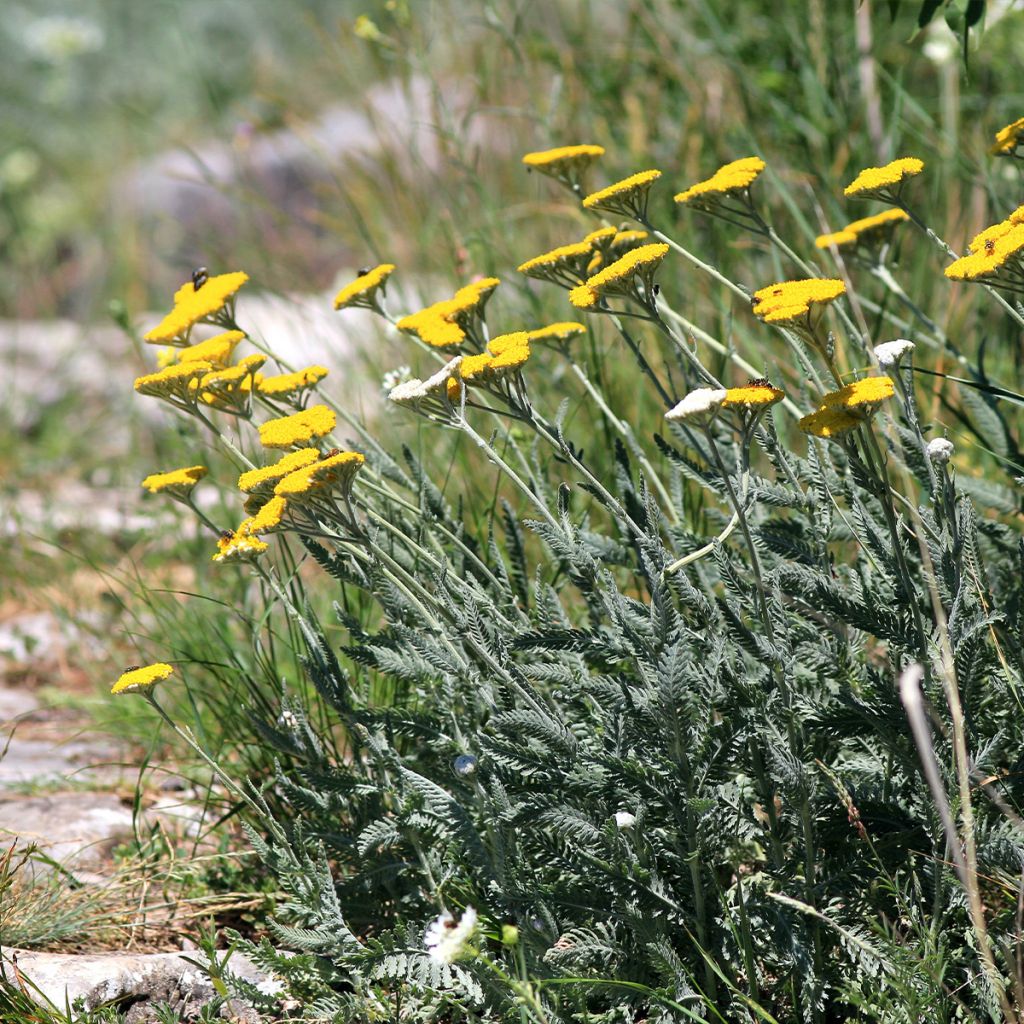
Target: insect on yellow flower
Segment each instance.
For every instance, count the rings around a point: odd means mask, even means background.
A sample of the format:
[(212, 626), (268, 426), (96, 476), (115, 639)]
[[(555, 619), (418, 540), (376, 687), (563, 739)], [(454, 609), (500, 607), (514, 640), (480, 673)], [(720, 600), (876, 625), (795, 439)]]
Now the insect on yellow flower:
[(353, 281), (338, 291), (333, 303), (335, 310), (350, 308), (364, 308), (378, 311), (380, 307), (380, 296), (386, 289), (386, 282), (396, 268), (394, 264), (386, 263), (367, 270), (360, 271), (359, 276)]
[(751, 379), (745, 386), (727, 389), (722, 405), (726, 408), (731, 407), (760, 408), (769, 406), (783, 400), (785, 394), (781, 389), (777, 388), (764, 378)]
[(122, 673), (109, 692), (114, 695), (132, 692), (145, 692), (160, 682), (168, 678), (174, 671), (173, 667), (166, 663), (155, 663), (145, 666), (132, 666)]

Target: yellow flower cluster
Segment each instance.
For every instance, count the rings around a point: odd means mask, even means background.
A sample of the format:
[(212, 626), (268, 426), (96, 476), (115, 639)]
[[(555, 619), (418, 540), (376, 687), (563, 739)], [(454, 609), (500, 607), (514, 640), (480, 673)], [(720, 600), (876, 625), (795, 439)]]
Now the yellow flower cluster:
[(815, 240), (816, 247), (820, 249), (852, 247), (863, 244), (869, 244), (888, 238), (896, 225), (909, 219), (908, 215), (903, 209), (893, 208), (871, 216), (852, 221), (839, 231), (818, 236)]
[(200, 464), (163, 473), (152, 474), (148, 476), (141, 482), (141, 486), (153, 494), (165, 492), (169, 492), (172, 497), (186, 498), (201, 479), (207, 475), (208, 469)]
[(582, 144), (559, 147), (547, 150), (528, 153), (522, 157), (523, 164), (529, 168), (562, 181), (572, 186), (577, 186), (583, 174), (593, 162), (604, 154), (604, 148), (598, 145)]
[(989, 151), (992, 155), (1003, 156), (1013, 156), (1024, 137), (1024, 118), (1020, 118), (996, 132), (995, 140)]
[(629, 250), (626, 254), (591, 277), (583, 284), (571, 290), (569, 294), (570, 302), (579, 309), (591, 309), (596, 306), (600, 298), (607, 294), (630, 294), (635, 292), (635, 278), (639, 277), (644, 285), (644, 297), (650, 301), (654, 273), (669, 251), (669, 245), (662, 243), (652, 243)]
[(726, 198), (746, 192), (765, 168), (765, 162), (760, 158), (755, 156), (736, 160), (722, 166), (709, 178), (694, 185), (674, 196), (675, 202), (699, 209), (713, 207)]
[(182, 348), (169, 350), (172, 361), (176, 353), (178, 362), (205, 361), (210, 363), (216, 368), (222, 368), (229, 364), (235, 348), (246, 337), (243, 331), (233, 330), (221, 333), (199, 343)]
[(765, 322), (781, 326), (787, 326), (813, 328), (815, 318), (820, 315), (824, 305), (844, 294), (846, 289), (842, 280), (813, 278), (776, 283), (754, 292), (753, 313)]
[(134, 390), (141, 394), (165, 399), (179, 405), (193, 403), (195, 390), (192, 383), (213, 370), (213, 364), (207, 361), (196, 360), (190, 362), (173, 364), (153, 373), (140, 376), (134, 380)]
[(316, 492), (321, 492), (334, 488), (347, 494), (355, 475), (366, 460), (361, 453), (349, 451), (339, 451), (327, 455), (316, 462), (298, 469), (284, 476), (274, 487), (275, 501), (294, 500)]
[(233, 272), (187, 282), (175, 293), (173, 309), (157, 326), (143, 336), (148, 343), (161, 344), (188, 345), (188, 334), (194, 325), (201, 322), (217, 322), (217, 317), (231, 302), (238, 291), (249, 279), (245, 272)]
[(353, 281), (341, 289), (334, 298), (334, 309), (357, 308), (378, 309), (378, 294), (385, 290), (386, 281), (396, 268), (394, 264), (381, 264), (361, 274)]
[(277, 397), (293, 395), (312, 388), (329, 373), (328, 369), (319, 365), (313, 365), (297, 371), (262, 378), (257, 385), (257, 390), (260, 394)]
[(894, 393), (893, 381), (887, 376), (861, 379), (823, 396), (816, 411), (802, 418), (797, 425), (805, 432), (823, 438), (839, 436), (855, 429), (870, 418), (884, 401), (892, 397)]
[(242, 359), (235, 365), (210, 371), (197, 381), (193, 381), (190, 385), (191, 390), (198, 393), (202, 401), (222, 411), (238, 412), (246, 408), (254, 383), (262, 377), (256, 372), (266, 361), (264, 354), (253, 354)]
[(171, 665), (164, 663), (155, 663), (150, 665), (130, 668), (122, 674), (114, 684), (110, 692), (115, 695), (128, 692), (143, 692), (169, 677), (175, 671)]
[(323, 405), (316, 405), (288, 416), (268, 421), (260, 425), (259, 432), (260, 440), (264, 447), (286, 449), (299, 445), (305, 445), (315, 438), (321, 437), (331, 432), (337, 423), (334, 411)]
[(535, 329), (527, 332), (528, 341), (535, 341), (539, 342), (552, 341), (563, 343), (586, 332), (585, 326), (576, 322), (557, 322), (544, 327)]
[(584, 208), (591, 210), (601, 210), (642, 220), (646, 215), (647, 202), (651, 186), (661, 175), (661, 171), (652, 169), (634, 174), (586, 196), (582, 201)]
[(451, 299), (443, 300), (399, 320), (396, 325), (399, 330), (415, 334), (425, 343), (433, 347), (443, 348), (460, 344), (472, 333), (489, 296), (500, 283), (498, 278), (483, 278), (459, 289)]
[(276, 482), (294, 471), (318, 461), (321, 456), (317, 448), (306, 447), (286, 454), (277, 463), (243, 472), (239, 478), (238, 487), (244, 493), (256, 492)]
[(548, 280), (571, 287), (585, 279), (588, 266), (594, 254), (593, 244), (586, 240), (558, 247), (524, 262), (517, 269), (526, 276), (542, 280)]
[(925, 167), (923, 161), (914, 157), (904, 157), (892, 161), (882, 167), (870, 167), (862, 170), (844, 190), (844, 195), (848, 197), (865, 198), (874, 197), (891, 201), (896, 198), (906, 179), (921, 173)]
[(1019, 289), (1024, 277), (1021, 260), (1024, 252), (1024, 223), (1014, 223), (1009, 219), (983, 231), (971, 241), (969, 254), (958, 259), (944, 269), (945, 276), (954, 280), (969, 281), (997, 279)]
[(453, 403), (458, 400), (460, 388), (459, 381), (486, 383), (494, 382), (520, 369), (531, 355), (529, 332), (521, 331), (497, 336), (490, 340), (484, 353), (464, 357), (457, 368), (456, 374), (448, 378), (446, 388), (449, 401)]

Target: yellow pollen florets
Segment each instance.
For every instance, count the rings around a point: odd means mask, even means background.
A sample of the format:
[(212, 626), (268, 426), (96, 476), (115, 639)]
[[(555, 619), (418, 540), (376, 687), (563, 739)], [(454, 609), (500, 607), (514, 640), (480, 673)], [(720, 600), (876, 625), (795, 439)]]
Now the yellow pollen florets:
[(527, 168), (557, 179), (573, 187), (578, 187), (582, 177), (591, 164), (605, 153), (604, 148), (598, 145), (580, 144), (527, 153), (523, 156), (522, 161)]
[(576, 322), (559, 322), (527, 332), (528, 341), (552, 341), (565, 342), (586, 332), (585, 326)]
[(336, 425), (336, 413), (324, 405), (317, 405), (288, 416), (266, 422), (259, 426), (260, 440), (264, 447), (285, 449), (297, 445), (305, 445), (315, 438), (321, 437), (331, 432)]
[(802, 431), (824, 438), (838, 436), (853, 430), (869, 419), (883, 402), (894, 395), (894, 385), (891, 378), (884, 376), (864, 378), (823, 396), (816, 411), (802, 418), (797, 425)]
[(891, 200), (896, 196), (906, 179), (921, 173), (925, 167), (923, 161), (914, 157), (903, 157), (895, 160), (881, 167), (870, 167), (862, 170), (844, 190), (844, 196), (861, 198), (874, 197)]
[(329, 455), (315, 463), (295, 471), (282, 478), (275, 487), (275, 494), (278, 499), (297, 498), (315, 491), (321, 491), (334, 488), (347, 492), (355, 475), (364, 463), (366, 458), (360, 453), (345, 451)]
[(110, 692), (114, 695), (127, 692), (141, 692), (146, 690), (169, 677), (175, 671), (171, 665), (164, 663), (155, 663), (145, 666), (132, 668), (123, 673), (114, 684)]

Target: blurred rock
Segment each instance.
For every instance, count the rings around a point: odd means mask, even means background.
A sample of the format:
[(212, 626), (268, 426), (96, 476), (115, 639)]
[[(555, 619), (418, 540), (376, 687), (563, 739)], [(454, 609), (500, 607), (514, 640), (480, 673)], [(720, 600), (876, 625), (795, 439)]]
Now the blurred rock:
[[(319, 212), (325, 195), (339, 197), (338, 178), (346, 165), (375, 166), (384, 162), (408, 174), (440, 166), (442, 154), (441, 138), (458, 122), (460, 141), (470, 141), (483, 133), (482, 121), (465, 119), (464, 89), (452, 89), (438, 99), (433, 83), (417, 77), (408, 82), (388, 81), (367, 88), (358, 106), (338, 105), (326, 109), (314, 120), (262, 134), (241, 123), (231, 141), (207, 141), (190, 148), (174, 149), (134, 166), (113, 189), (118, 214), (141, 225), (141, 235), (151, 256), (166, 262), (162, 267), (149, 266), (151, 277), (164, 283), (181, 276), (181, 267), (203, 261), (214, 237), (220, 251), (230, 251), (243, 230), (251, 236), (277, 237), (278, 245), (300, 256), (304, 242), (328, 235)], [(331, 239), (332, 251), (343, 259), (352, 255), (337, 251), (337, 239)], [(436, 124), (439, 108), (449, 125)]]
[[(40, 1005), (50, 1004), (60, 1010), (80, 999), (83, 1011), (90, 1011), (104, 1004), (114, 1003), (125, 1016), (126, 1024), (139, 1024), (153, 1020), (153, 1004), (163, 1002), (173, 1005), (182, 1021), (193, 1020), (214, 997), (214, 987), (205, 973), (188, 960), (207, 963), (202, 953), (190, 953), (188, 957), (177, 953), (135, 954), (114, 953), (85, 955), (43, 953), (5, 948), (0, 970), (4, 979), (15, 983), (14, 963), (26, 982), (24, 989)], [(229, 972), (255, 985), (264, 995), (273, 996), (282, 991), (281, 983), (258, 968), (244, 954), (234, 953), (228, 963)], [(250, 1008), (233, 1000), (222, 1008), (221, 1017), (257, 1021), (261, 1018)]]

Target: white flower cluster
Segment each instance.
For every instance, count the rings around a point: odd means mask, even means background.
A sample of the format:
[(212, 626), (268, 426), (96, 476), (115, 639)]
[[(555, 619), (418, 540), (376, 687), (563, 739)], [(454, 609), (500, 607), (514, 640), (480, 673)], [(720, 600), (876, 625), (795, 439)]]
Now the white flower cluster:
[(477, 913), (473, 907), (467, 906), (458, 923), (450, 912), (445, 912), (429, 924), (424, 934), (424, 944), (431, 958), (440, 963), (447, 964), (453, 963), (471, 952), (470, 944), (476, 930), (478, 918)]
[(727, 393), (725, 389), (699, 388), (690, 392), (665, 414), (665, 420), (682, 422), (693, 420), (698, 420), (717, 410), (725, 400)]
[(907, 339), (896, 339), (892, 341), (882, 343), (874, 348), (874, 354), (880, 366), (884, 368), (888, 368), (897, 365), (903, 356), (915, 348), (914, 343)]

